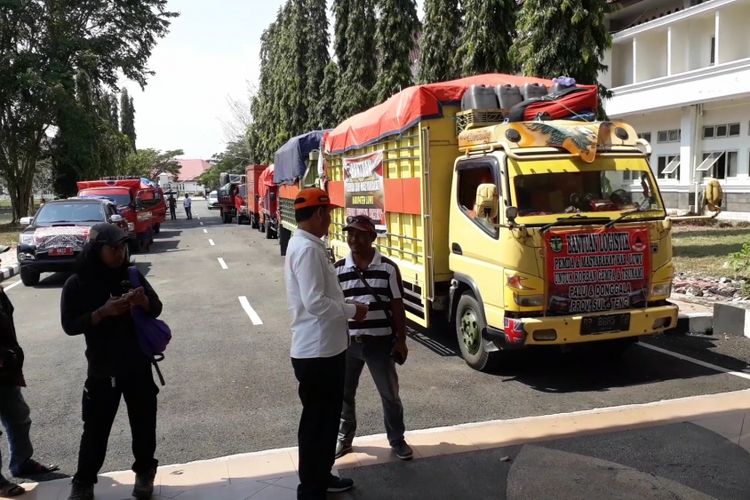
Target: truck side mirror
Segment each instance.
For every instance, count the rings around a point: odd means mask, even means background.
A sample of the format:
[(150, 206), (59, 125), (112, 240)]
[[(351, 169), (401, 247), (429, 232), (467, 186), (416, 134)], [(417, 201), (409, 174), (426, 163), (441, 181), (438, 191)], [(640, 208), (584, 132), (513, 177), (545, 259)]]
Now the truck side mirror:
[(506, 218), (511, 225), (515, 225), (515, 219), (517, 218), (518, 214), (518, 208), (514, 206), (510, 206), (506, 208), (506, 213), (505, 211)]
[(27, 217), (29, 216), (20, 218), (19, 223), (24, 226), (26, 226), (31, 225), (32, 221), (32, 217)]

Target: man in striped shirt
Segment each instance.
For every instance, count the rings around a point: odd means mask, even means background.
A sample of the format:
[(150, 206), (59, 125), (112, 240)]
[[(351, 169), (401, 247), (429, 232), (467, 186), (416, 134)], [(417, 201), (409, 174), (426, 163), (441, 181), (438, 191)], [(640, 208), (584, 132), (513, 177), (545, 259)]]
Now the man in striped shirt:
[(349, 331), (351, 342), (346, 355), (346, 371), (342, 414), (336, 453), (337, 458), (350, 452), (356, 429), (355, 397), (359, 379), (365, 364), (369, 369), (382, 400), (385, 426), (390, 445), (397, 457), (403, 460), (410, 460), (414, 454), (404, 438), (405, 429), (402, 403), (399, 396), (399, 387), (395, 361), (404, 362), (408, 354), (406, 343), (406, 319), (402, 296), (403, 287), (398, 267), (394, 262), (381, 255), (373, 246), (377, 235), (374, 223), (366, 216), (348, 217), (345, 230), (351, 252), (348, 257), (337, 262), (335, 266), (339, 281), (347, 301), (369, 305), (369, 309), (364, 321), (349, 320)]

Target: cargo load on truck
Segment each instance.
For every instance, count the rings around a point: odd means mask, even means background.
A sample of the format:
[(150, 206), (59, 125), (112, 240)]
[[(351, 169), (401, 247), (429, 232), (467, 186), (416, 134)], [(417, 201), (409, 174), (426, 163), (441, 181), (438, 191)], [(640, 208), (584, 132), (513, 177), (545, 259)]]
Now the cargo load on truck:
[(493, 74), (407, 88), (380, 105), (343, 121), (324, 138), (325, 185), (333, 203), (345, 208), (334, 211), (328, 243), (338, 259), (349, 253), (343, 228), (349, 216), (364, 214), (373, 219), (380, 233), (376, 248), (400, 266), (404, 284), (404, 302), (409, 320), (427, 331), (446, 324), (455, 331), (462, 356), (470, 366), (485, 371), (498, 362), (502, 351), (542, 345), (596, 344), (608, 353), (621, 352), (641, 336), (658, 334), (676, 325), (677, 308), (668, 302), (674, 270), (671, 259), (670, 224), (649, 162), (650, 146), (626, 123), (592, 121), (598, 105), (595, 86), (579, 85), (569, 79), (548, 80)]
[(297, 227), (294, 217), (294, 201), (300, 189), (318, 185), (318, 167), (319, 151), (327, 130), (315, 130), (292, 138), (279, 148), (274, 155), (274, 165), (273, 176), (274, 182), (278, 187), (278, 237), (280, 245), (280, 252), (283, 257), (286, 252), (286, 246), (292, 233)]

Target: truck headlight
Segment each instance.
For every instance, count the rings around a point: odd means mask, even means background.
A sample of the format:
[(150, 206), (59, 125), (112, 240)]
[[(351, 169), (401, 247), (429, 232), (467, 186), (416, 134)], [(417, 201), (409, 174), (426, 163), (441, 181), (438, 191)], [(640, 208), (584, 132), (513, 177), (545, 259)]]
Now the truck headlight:
[(34, 241), (34, 234), (32, 233), (20, 233), (19, 238), (19, 243), (23, 245), (32, 245)]
[(657, 283), (652, 285), (650, 294), (652, 297), (656, 296), (658, 297), (662, 296), (667, 297), (671, 295), (671, 291), (672, 283), (670, 280), (669, 282)]
[(544, 304), (544, 295), (524, 295), (514, 294), (514, 300), (517, 305), (523, 307), (542, 307)]

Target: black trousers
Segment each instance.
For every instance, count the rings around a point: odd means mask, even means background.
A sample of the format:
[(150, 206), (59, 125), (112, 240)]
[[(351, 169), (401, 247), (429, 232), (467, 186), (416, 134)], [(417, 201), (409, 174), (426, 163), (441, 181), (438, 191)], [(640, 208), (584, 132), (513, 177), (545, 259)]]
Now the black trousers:
[(292, 363), (299, 385), (298, 392), (303, 408), (298, 431), (299, 469), (300, 484), (298, 490), (298, 499), (325, 499), (326, 491), (335, 458), (335, 451), (342, 405), (345, 374), (346, 351), (331, 358), (292, 359)]
[(156, 443), (157, 388), (150, 371), (126, 378), (88, 378), (85, 383), (82, 404), (84, 428), (80, 446), (78, 468), (73, 481), (89, 484), (97, 483), (97, 475), (104, 462), (111, 428), (118, 409), (121, 396), (125, 398), (132, 435), (132, 449), (135, 460), (131, 469), (137, 473), (144, 473), (156, 468), (159, 463), (154, 458)]
[(174, 208), (170, 208), (170, 212), (171, 220), (175, 220), (176, 218), (176, 209)]

